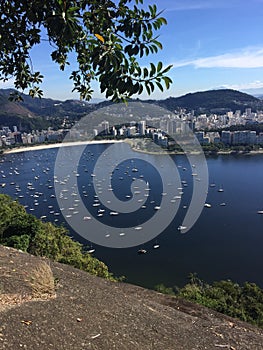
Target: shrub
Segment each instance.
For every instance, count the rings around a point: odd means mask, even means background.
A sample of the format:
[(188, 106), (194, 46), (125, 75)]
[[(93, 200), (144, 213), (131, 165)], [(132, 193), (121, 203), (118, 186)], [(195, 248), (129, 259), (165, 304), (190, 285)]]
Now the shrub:
[(30, 278), (30, 283), (32, 290), (32, 295), (37, 298), (50, 297), (55, 296), (55, 282), (53, 274), (49, 264), (47, 262), (43, 261), (39, 263), (31, 273)]

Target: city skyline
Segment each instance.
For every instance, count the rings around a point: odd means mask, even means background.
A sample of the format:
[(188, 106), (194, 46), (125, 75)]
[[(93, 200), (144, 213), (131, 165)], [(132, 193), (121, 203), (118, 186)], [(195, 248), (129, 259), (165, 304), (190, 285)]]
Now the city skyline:
[[(229, 88), (252, 94), (263, 94), (263, 41), (261, 37), (261, 20), (263, 12), (263, 0), (253, 0), (246, 2), (239, 0), (215, 0), (211, 1), (203, 0), (144, 0), (144, 8), (150, 4), (156, 4), (159, 10), (164, 10), (162, 15), (167, 19), (168, 25), (161, 27), (159, 40), (163, 43), (163, 49), (157, 55), (153, 55), (141, 60), (141, 64), (146, 66), (150, 62), (162, 61), (165, 65), (174, 64), (169, 74), (173, 81), (171, 88), (163, 93), (157, 90), (150, 97), (154, 99), (164, 99), (170, 96), (176, 97), (192, 92), (224, 88)], [(69, 79), (70, 71), (74, 69), (74, 63), (61, 72), (56, 64), (52, 62), (50, 57), (51, 49), (47, 42), (42, 42), (41, 45), (34, 47), (31, 53), (32, 62), (35, 70), (40, 70), (44, 76), (44, 81), (41, 87), (44, 91), (44, 97), (62, 100), (78, 98), (78, 94), (71, 93), (72, 83)], [(94, 90), (94, 98), (103, 98), (99, 91), (99, 86), (95, 82), (92, 86)], [(4, 84), (0, 82), (0, 88), (13, 87), (12, 80)], [(139, 98), (148, 99), (148, 95), (144, 93)]]

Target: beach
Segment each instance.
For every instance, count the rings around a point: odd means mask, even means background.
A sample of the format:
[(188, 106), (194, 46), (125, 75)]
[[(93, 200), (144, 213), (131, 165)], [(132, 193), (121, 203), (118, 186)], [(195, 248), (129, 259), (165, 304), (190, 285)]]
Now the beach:
[[(94, 144), (104, 144), (121, 143), (125, 142), (129, 144), (134, 151), (142, 153), (155, 154), (163, 155), (164, 154), (185, 154), (185, 152), (175, 151), (169, 151), (165, 150), (157, 152), (151, 151), (146, 150), (148, 149), (140, 149), (136, 147), (136, 143), (128, 139), (118, 140), (113, 139), (111, 140), (98, 140), (78, 141), (66, 142), (47, 144), (37, 144), (30, 146), (18, 146), (11, 149), (7, 149), (3, 151), (3, 154), (17, 153), (22, 152), (28, 151), (32, 151), (48, 149), (71, 146), (85, 145)], [(225, 151), (219, 151), (215, 154), (221, 155), (240, 154), (252, 155), (263, 154), (263, 149), (256, 150), (252, 150), (248, 152), (231, 150)], [(200, 154), (200, 152), (191, 152), (191, 154)]]
[(107, 144), (118, 143), (122, 143), (125, 141), (121, 140), (93, 140), (89, 141), (81, 141), (65, 142), (49, 144), (40, 144), (29, 146), (16, 147), (11, 149), (5, 150), (4, 149), (4, 154), (16, 153), (28, 151), (33, 151), (47, 149), (48, 149), (71, 146), (85, 145), (94, 144)]

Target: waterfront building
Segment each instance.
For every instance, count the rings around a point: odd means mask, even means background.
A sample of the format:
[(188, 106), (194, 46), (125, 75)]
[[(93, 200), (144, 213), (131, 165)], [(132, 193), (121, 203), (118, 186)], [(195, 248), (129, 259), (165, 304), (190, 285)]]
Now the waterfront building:
[(222, 143), (230, 145), (231, 143), (231, 132), (229, 131), (222, 131), (221, 134), (221, 141)]

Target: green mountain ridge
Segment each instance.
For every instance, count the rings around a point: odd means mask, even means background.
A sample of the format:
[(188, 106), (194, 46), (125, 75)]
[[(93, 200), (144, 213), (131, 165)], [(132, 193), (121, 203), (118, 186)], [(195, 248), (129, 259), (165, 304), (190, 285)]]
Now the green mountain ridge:
[(212, 90), (187, 94), (176, 98), (172, 97), (164, 100), (156, 101), (157, 104), (169, 110), (175, 110), (179, 108), (183, 108), (189, 111), (194, 109), (197, 114), (204, 113), (224, 113), (231, 110), (231, 111), (240, 110), (244, 112), (246, 108), (250, 108), (254, 111), (263, 108), (263, 101), (251, 95), (234, 90), (228, 89), (221, 89), (219, 90)]
[[(66, 118), (72, 123), (93, 111), (113, 104), (109, 101), (105, 101), (97, 103), (90, 103), (78, 100), (65, 100), (67, 101), (54, 100), (49, 98), (33, 99), (26, 94), (22, 94), (23, 102), (12, 102), (8, 100), (11, 92), (16, 91), (11, 89), (0, 89), (0, 127), (18, 125), (20, 130), (43, 129), (49, 126), (56, 127), (60, 126), (62, 119)], [(130, 101), (139, 101), (146, 103), (154, 104), (170, 111), (178, 110), (183, 108), (188, 112), (194, 110), (195, 114), (208, 113), (217, 113), (221, 114), (231, 110), (232, 111), (240, 110), (244, 112), (246, 108), (251, 108), (253, 112), (263, 109), (263, 100), (248, 94), (234, 90), (228, 89), (221, 89), (219, 90), (213, 90), (191, 93), (178, 97), (171, 97), (161, 100), (154, 100), (150, 99), (146, 100), (134, 99)]]

